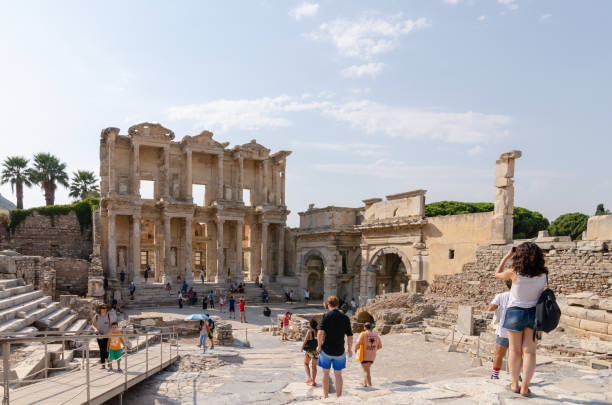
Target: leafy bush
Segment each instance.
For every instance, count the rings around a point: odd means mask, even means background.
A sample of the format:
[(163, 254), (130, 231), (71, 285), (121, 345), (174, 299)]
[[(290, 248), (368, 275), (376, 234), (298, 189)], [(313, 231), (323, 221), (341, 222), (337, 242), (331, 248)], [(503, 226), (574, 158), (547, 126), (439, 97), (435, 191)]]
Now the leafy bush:
[[(537, 236), (538, 231), (546, 229), (549, 225), (549, 221), (538, 212), (529, 210), (521, 207), (514, 207), (514, 213), (513, 238), (520, 239), (532, 238)], [(441, 201), (432, 203), (426, 205), (425, 210), (426, 216), (430, 217), (446, 215), (455, 215), (484, 212), (489, 212), (494, 210), (494, 203), (479, 202), (475, 203), (451, 201)]]
[(581, 239), (582, 233), (586, 229), (589, 216), (581, 213), (569, 213), (561, 215), (551, 223), (548, 230), (551, 236), (571, 236), (575, 240)]
[(605, 209), (604, 204), (598, 204), (596, 208), (595, 216), (603, 215), (607, 215), (611, 214), (610, 210)]
[(92, 211), (94, 208), (99, 206), (99, 198), (91, 198), (69, 205), (53, 205), (22, 210), (18, 209), (10, 211), (10, 219), (8, 223), (8, 229), (14, 232), (19, 224), (29, 216), (36, 212), (40, 215), (44, 215), (50, 217), (52, 226), (54, 226), (54, 218), (58, 215), (66, 215), (73, 211), (75, 212), (81, 228), (81, 232), (82, 230), (92, 225)]

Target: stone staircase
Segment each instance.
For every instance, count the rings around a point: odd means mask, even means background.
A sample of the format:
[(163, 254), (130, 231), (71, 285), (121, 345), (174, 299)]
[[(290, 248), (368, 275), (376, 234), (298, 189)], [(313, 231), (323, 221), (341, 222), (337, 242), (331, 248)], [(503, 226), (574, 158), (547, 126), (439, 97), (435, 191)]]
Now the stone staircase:
[[(129, 287), (127, 283), (122, 287), (122, 295), (126, 298), (123, 305), (124, 308), (140, 308), (166, 306), (173, 306), (177, 305), (177, 295), (179, 286), (173, 284), (169, 294), (162, 283), (151, 283), (137, 282), (133, 301), (129, 299)], [(199, 280), (189, 284), (197, 294), (198, 301), (197, 306), (201, 306), (202, 299), (203, 295), (208, 295), (212, 289), (215, 294), (215, 301), (217, 301), (220, 293), (222, 293), (228, 298), (230, 285), (229, 283), (201, 283)], [(244, 296), (249, 304), (257, 304), (262, 302), (261, 295), (263, 290), (257, 286), (254, 282), (245, 282), (245, 294), (237, 293), (233, 294), (235, 298)], [(266, 286), (271, 302), (284, 302), (284, 291), (280, 285), (272, 284)]]
[(33, 285), (26, 285), (24, 280), (20, 278), (0, 280), (0, 332), (32, 332), (48, 330), (55, 331), (79, 331), (87, 328), (87, 320), (78, 318), (76, 314), (69, 309), (61, 307), (59, 303), (53, 302), (51, 297), (43, 295), (42, 291), (34, 289)]

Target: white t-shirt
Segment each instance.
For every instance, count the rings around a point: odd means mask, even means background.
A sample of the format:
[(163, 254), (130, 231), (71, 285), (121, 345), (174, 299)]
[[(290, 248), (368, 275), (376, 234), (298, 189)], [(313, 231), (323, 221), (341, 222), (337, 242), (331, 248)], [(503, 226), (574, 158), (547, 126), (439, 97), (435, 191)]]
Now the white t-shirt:
[(503, 293), (497, 294), (494, 298), (491, 303), (498, 306), (499, 322), (496, 331), (496, 335), (503, 338), (508, 338), (507, 329), (503, 328), (505, 317), (506, 310), (508, 306), (508, 301), (509, 303), (511, 293), (509, 291)]
[(309, 298), (309, 292), (305, 290), (304, 292), (304, 296), (305, 298)]

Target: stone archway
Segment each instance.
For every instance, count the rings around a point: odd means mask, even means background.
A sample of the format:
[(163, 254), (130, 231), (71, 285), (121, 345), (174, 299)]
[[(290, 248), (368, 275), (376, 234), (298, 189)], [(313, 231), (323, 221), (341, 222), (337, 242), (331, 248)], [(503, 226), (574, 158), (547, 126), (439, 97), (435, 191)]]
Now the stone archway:
[(403, 252), (396, 248), (390, 247), (379, 249), (372, 257), (368, 266), (368, 270), (371, 276), (369, 288), (372, 293), (377, 294), (405, 291), (410, 277), (411, 264), (407, 257)]
[(305, 254), (302, 263), (303, 273), (306, 277), (306, 287), (310, 292), (310, 298), (315, 300), (322, 299), (324, 295), (324, 279), (326, 268), (325, 260), (323, 254), (317, 250), (311, 250)]

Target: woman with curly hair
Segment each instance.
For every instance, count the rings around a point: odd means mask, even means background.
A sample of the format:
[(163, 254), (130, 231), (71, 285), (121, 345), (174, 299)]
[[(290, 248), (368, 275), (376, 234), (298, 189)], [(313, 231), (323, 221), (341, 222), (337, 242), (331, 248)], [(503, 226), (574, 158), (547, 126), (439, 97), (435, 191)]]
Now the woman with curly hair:
[[(524, 396), (530, 396), (529, 385), (535, 371), (536, 361), (536, 345), (533, 339), (535, 323), (535, 307), (542, 292), (546, 289), (548, 281), (548, 271), (546, 267), (542, 250), (534, 242), (525, 242), (511, 249), (504, 257), (499, 264), (494, 275), (497, 279), (512, 280), (512, 285), (503, 327), (508, 330), (509, 338), (509, 366), (512, 379), (509, 389)], [(522, 385), (519, 387), (519, 381), (521, 357), (523, 361)], [(506, 262), (512, 258), (512, 264), (509, 269), (505, 269)]]

